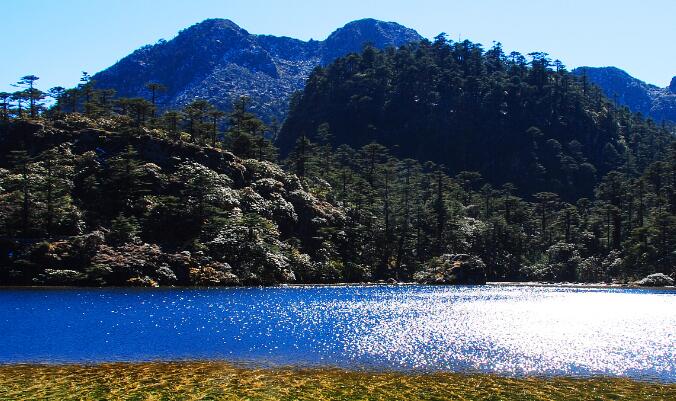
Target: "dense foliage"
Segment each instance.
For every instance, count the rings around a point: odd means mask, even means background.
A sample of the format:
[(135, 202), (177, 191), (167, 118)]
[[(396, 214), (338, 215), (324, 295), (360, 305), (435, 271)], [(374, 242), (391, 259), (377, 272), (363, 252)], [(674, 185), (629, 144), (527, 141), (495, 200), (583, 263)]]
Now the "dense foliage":
[[(38, 77), (24, 76), (22, 91), (3, 98), (0, 131), (0, 284), (182, 285), (223, 285), (401, 280), (435, 276), (438, 268), (468, 259), (490, 280), (606, 281), (635, 279), (654, 272), (676, 274), (676, 144), (667, 130), (612, 106), (594, 87), (586, 87), (562, 71), (548, 70), (545, 57), (537, 57), (531, 67), (496, 56), (496, 71), (488, 73), (491, 57), (468, 43), (450, 45), (443, 42), (381, 52), (369, 49), (316, 72), (285, 127), (287, 136), (295, 125), (301, 135), (288, 149), (288, 157), (280, 161), (270, 139), (276, 132), (249, 111), (247, 98), (237, 100), (228, 115), (200, 99), (181, 109), (157, 115), (154, 95), (163, 85), (148, 83), (150, 98), (116, 98), (113, 91), (102, 89), (85, 74), (77, 89), (51, 88), (54, 104), (47, 110), (42, 104), (45, 94), (34, 87)], [(346, 136), (346, 132), (360, 133), (366, 120), (385, 125), (391, 103), (409, 98), (376, 91), (389, 86), (435, 97), (437, 102), (466, 102), (466, 110), (451, 120), (456, 134), (443, 140), (431, 136), (440, 114), (427, 100), (414, 96), (406, 123), (421, 129), (413, 142), (399, 136)], [(403, 57), (413, 63), (448, 51), (447, 62), (462, 69), (475, 67), (455, 59), (467, 48), (481, 79), (462, 73), (456, 97), (418, 89), (434, 71), (421, 74), (417, 67), (406, 68), (411, 77), (396, 82), (390, 62)], [(517, 106), (493, 103), (502, 119), (491, 122), (490, 105), (467, 100), (470, 83), (518, 85)], [(468, 156), (462, 162), (447, 158), (448, 166), (398, 156), (430, 150), (437, 139), (439, 148), (451, 151), (456, 140)], [(485, 141), (496, 136), (485, 130), (489, 125), (508, 137), (497, 145)], [(337, 82), (330, 77), (353, 63), (353, 75)], [(491, 154), (496, 168), (479, 172), (460, 169), (486, 164)], [(304, 113), (314, 95), (316, 125)], [(372, 84), (369, 100), (351, 93)], [(387, 141), (402, 139), (398, 147), (389, 148), (372, 140)], [(357, 67), (363, 64), (386, 67), (363, 73)], [(562, 93), (558, 82), (567, 81), (569, 90)], [(368, 132), (379, 133), (384, 125), (373, 125)], [(374, 106), (389, 96), (386, 109)], [(501, 160), (491, 148), (505, 151)], [(336, 145), (344, 140), (360, 146)], [(527, 151), (516, 146), (517, 136)], [(519, 186), (503, 181), (512, 178)]]
[(432, 43), (426, 41), (383, 51), (368, 46), (361, 54), (352, 54), (314, 72), (302, 93), (292, 100), (290, 113), (280, 133), (278, 144), (285, 155), (302, 134), (314, 141), (319, 126), (327, 122), (333, 131), (333, 145), (346, 144), (358, 148), (372, 142), (378, 142), (390, 148), (395, 155), (444, 164), (450, 172), (477, 171), (495, 186), (511, 182), (523, 196), (542, 191), (555, 192), (568, 201), (591, 196), (595, 187), (609, 171), (618, 169), (629, 175), (637, 175), (651, 163), (663, 156), (673, 138), (669, 130), (615, 105), (595, 86), (567, 72), (559, 61), (552, 62), (545, 53), (530, 53), (530, 60), (518, 53), (504, 54), (499, 44), (485, 52), (480, 45), (469, 42), (449, 42), (441, 35)]

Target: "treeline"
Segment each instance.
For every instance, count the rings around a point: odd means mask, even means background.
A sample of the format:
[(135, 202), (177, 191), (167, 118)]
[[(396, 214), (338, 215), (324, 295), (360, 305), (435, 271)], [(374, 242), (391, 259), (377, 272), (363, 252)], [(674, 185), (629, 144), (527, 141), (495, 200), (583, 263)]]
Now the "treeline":
[[(392, 279), (410, 280), (436, 257), (448, 253), (468, 253), (484, 260), (489, 280), (601, 281), (631, 280), (653, 272), (676, 273), (676, 146), (639, 117), (633, 116), (662, 149), (649, 148), (642, 138), (636, 142), (645, 153), (640, 163), (665, 155), (641, 168), (634, 159), (603, 175), (588, 198), (547, 191), (529, 192), (510, 182), (500, 183), (483, 174), (398, 156), (402, 148), (390, 148), (370, 140), (362, 146), (337, 145), (339, 131), (325, 120), (309, 131), (303, 130), (282, 161), (272, 141), (277, 127), (266, 127), (247, 107), (247, 98), (241, 98), (226, 115), (200, 99), (180, 110), (159, 113), (153, 100), (161, 84), (149, 83), (147, 99), (118, 99), (86, 78), (70, 98), (65, 90), (50, 108), (42, 108), (39, 95), (31, 102), (4, 101), (1, 129), (0, 180), (1, 283), (165, 284), (271, 284), (281, 282), (351, 282)], [(624, 144), (629, 133), (616, 139)], [(29, 90), (36, 91), (33, 79)]]
[[(203, 99), (197, 99), (179, 110), (162, 110), (156, 100), (160, 93), (168, 90), (165, 85), (154, 82), (146, 83), (147, 98), (117, 98), (115, 90), (98, 88), (95, 82), (87, 72), (83, 72), (80, 84), (73, 88), (53, 87), (45, 93), (35, 86), (40, 77), (32, 75), (25, 76), (15, 85), (23, 89), (14, 93), (0, 92), (2, 103), (2, 120), (8, 122), (12, 119), (34, 119), (40, 117), (58, 119), (67, 114), (79, 114), (94, 119), (114, 116), (118, 118), (119, 128), (127, 130), (144, 127), (162, 130), (167, 137), (171, 139), (232, 149), (239, 157), (254, 157), (254, 153), (261, 159), (276, 159), (276, 150), (270, 142), (276, 136), (279, 129), (278, 123), (273, 120), (270, 126), (265, 125), (258, 117), (248, 111), (250, 101), (248, 97), (243, 96), (232, 105), (232, 111), (227, 114)], [(46, 102), (46, 98), (51, 98), (51, 103)], [(224, 132), (223, 127), (229, 128)]]

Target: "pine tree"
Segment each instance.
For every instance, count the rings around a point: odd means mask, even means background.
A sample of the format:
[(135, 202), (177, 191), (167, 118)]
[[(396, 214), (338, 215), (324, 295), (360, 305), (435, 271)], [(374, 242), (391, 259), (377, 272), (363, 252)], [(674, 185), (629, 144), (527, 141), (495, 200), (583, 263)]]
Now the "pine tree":
[(179, 127), (179, 123), (182, 119), (184, 117), (182, 112), (177, 111), (166, 111), (162, 117), (166, 128), (171, 134), (171, 138), (176, 140), (180, 139), (179, 134), (180, 136)]
[(129, 243), (133, 243), (138, 241), (141, 230), (138, 220), (133, 216), (126, 216), (121, 213), (111, 221), (110, 231), (107, 237), (110, 242), (115, 245), (123, 245)]
[(266, 148), (271, 148), (271, 145), (264, 135), (267, 129), (264, 123), (256, 116), (248, 110), (250, 103), (250, 98), (243, 96), (233, 103), (232, 110), (228, 115), (228, 137), (230, 150), (237, 155), (244, 158), (264, 158)]
[(23, 236), (27, 236), (33, 231), (31, 225), (31, 219), (33, 212), (33, 193), (35, 189), (35, 185), (36, 177), (33, 170), (32, 160), (27, 151), (23, 150), (19, 150), (10, 152), (10, 158), (14, 170), (19, 176), (18, 189), (20, 201), (20, 231)]
[(16, 118), (21, 119), (24, 117), (23, 110), (23, 102), (27, 99), (27, 95), (25, 91), (18, 91), (13, 93), (11, 98), (15, 103), (16, 101), (17, 106), (15, 110), (15, 114)]
[(152, 114), (152, 118), (155, 118), (155, 112), (157, 109), (156, 97), (157, 93), (162, 92), (166, 92), (167, 88), (167, 87), (159, 83), (154, 82), (150, 82), (145, 85), (145, 86), (151, 93), (151, 103), (153, 112)]
[(216, 144), (218, 135), (218, 125), (222, 117), (223, 117), (227, 114), (215, 108), (207, 112), (207, 114), (211, 120), (211, 146), (215, 148)]
[(28, 88), (26, 88), (25, 93), (29, 101), (29, 109), (31, 118), (36, 118), (38, 113), (39, 107), (39, 102), (44, 98), (44, 94), (39, 90), (35, 86), (35, 82), (40, 78), (34, 75), (26, 75), (19, 80), (19, 85), (23, 85)]
[(151, 103), (146, 100), (142, 98), (132, 98), (127, 100), (127, 107), (131, 115), (134, 120), (137, 127), (144, 125), (148, 117), (154, 114), (154, 107)]
[(81, 76), (80, 83), (77, 88), (82, 97), (84, 101), (84, 107), (85, 115), (90, 116), (94, 114), (98, 111), (98, 104), (96, 96), (95, 85), (96, 82), (92, 80), (91, 76), (86, 72), (83, 71)]
[(114, 105), (115, 104), (114, 99), (116, 94), (116, 90), (112, 89), (103, 89), (97, 91), (99, 99), (99, 106), (101, 110), (102, 114), (107, 115), (111, 113)]
[(9, 99), (11, 99), (12, 95), (11, 93), (5, 92), (0, 92), (0, 99), (2, 102), (1, 106), (2, 108), (2, 120), (6, 122), (9, 121)]
[(213, 107), (209, 102), (203, 99), (198, 99), (187, 105), (183, 111), (188, 120), (188, 132), (190, 135), (191, 142), (204, 143), (207, 135), (205, 132), (205, 128), (204, 124), (209, 112)]
[(81, 90), (74, 88), (73, 89), (69, 89), (65, 91), (63, 98), (65, 103), (69, 105), (70, 113), (74, 113), (78, 112), (78, 107), (81, 95)]
[(54, 99), (54, 107), (57, 113), (61, 113), (63, 111), (64, 101), (66, 91), (65, 87), (57, 86), (52, 88), (48, 92), (48, 96)]
[(108, 160), (107, 176), (104, 182), (105, 187), (109, 191), (110, 195), (109, 200), (112, 204), (109, 208), (110, 211), (119, 211), (126, 214), (133, 214), (139, 205), (138, 203), (141, 198), (146, 192), (146, 185), (142, 168), (138, 153), (132, 145), (128, 145), (123, 151)]
[(44, 152), (40, 155), (39, 162), (39, 168), (41, 179), (39, 191), (38, 195), (42, 200), (45, 206), (44, 216), (45, 220), (44, 224), (46, 234), (51, 237), (55, 232), (57, 222), (61, 220), (72, 208), (71, 191), (73, 184), (72, 178), (74, 170), (72, 155), (70, 155), (69, 150), (55, 147)]
[(540, 243), (546, 247), (551, 243), (551, 235), (549, 231), (549, 225), (550, 221), (549, 218), (552, 211), (558, 204), (558, 195), (550, 192), (542, 192), (534, 194), (534, 198), (538, 201), (537, 209), (539, 210), (540, 218)]

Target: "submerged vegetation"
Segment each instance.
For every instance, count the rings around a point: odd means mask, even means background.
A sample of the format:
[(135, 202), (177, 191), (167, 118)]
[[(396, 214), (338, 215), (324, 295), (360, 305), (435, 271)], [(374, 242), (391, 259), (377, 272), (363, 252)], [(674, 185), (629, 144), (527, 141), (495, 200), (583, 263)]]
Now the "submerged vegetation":
[(271, 400), (478, 400), (486, 401), (535, 400), (559, 401), (612, 400), (643, 400), (666, 401), (676, 398), (676, 385), (638, 382), (623, 379), (525, 378), (514, 378), (486, 375), (470, 375), (443, 373), (433, 374), (411, 374), (364, 372), (351, 372), (328, 369), (246, 369), (222, 363), (184, 363), (107, 364), (94, 366), (0, 366), (0, 400), (27, 399), (58, 400)]
[(632, 281), (653, 273), (676, 275), (676, 143), (670, 130), (614, 105), (584, 79), (569, 74), (559, 62), (552, 64), (544, 53), (534, 53), (529, 62), (519, 54), (504, 55), (498, 45), (487, 52), (471, 42), (453, 43), (439, 39), (381, 52), (369, 47), (314, 72), (304, 93), (293, 100), (291, 113), (280, 132), (279, 123), (265, 124), (249, 110), (248, 98), (242, 97), (227, 115), (204, 100), (196, 100), (181, 110), (162, 110), (155, 102), (165, 85), (149, 82), (146, 98), (116, 98), (114, 91), (101, 88), (85, 73), (77, 89), (51, 88), (52, 106), (45, 108), (35, 75), (22, 78), (20, 92), (0, 95), (0, 284), (141, 285), (239, 285), (354, 282), (387, 280), (445, 282), (467, 274), (453, 270), (469, 259), (472, 281), (525, 280), (600, 282)]

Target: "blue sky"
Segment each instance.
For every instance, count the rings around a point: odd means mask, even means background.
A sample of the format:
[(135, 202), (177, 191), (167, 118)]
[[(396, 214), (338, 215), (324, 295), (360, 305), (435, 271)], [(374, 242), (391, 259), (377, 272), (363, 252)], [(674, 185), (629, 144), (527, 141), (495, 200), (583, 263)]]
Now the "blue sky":
[(252, 33), (282, 35), (305, 39), (323, 39), (335, 29), (352, 20), (369, 17), (401, 23), (430, 38), (445, 31), (451, 39), (469, 39), (489, 47), (493, 41), (501, 41), (507, 51), (544, 51), (561, 60), (570, 68), (582, 65), (599, 66), (614, 65), (647, 82), (667, 86), (676, 69), (676, 0), (555, 0), (480, 0), (398, 1), (343, 0), (330, 2), (302, 0), (273, 1), (253, 0), (162, 0), (0, 0), (3, 39), (0, 43), (0, 90), (11, 90), (10, 84), (28, 73), (40, 76), (39, 86), (44, 89), (57, 85), (70, 86), (76, 84), (82, 71), (94, 73), (107, 67), (140, 46), (175, 36), (179, 30), (207, 18), (229, 18)]

